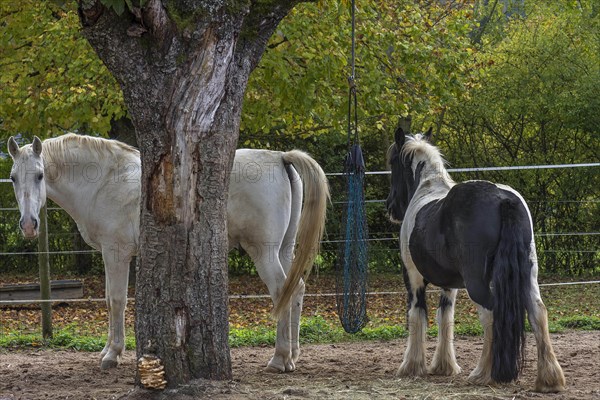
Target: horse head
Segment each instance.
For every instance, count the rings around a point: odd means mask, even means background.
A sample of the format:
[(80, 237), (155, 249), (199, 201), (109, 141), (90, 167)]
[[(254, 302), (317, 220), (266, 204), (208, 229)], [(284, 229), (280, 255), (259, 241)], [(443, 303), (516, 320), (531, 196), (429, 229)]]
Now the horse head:
[[(391, 170), (391, 185), (390, 192), (386, 201), (386, 206), (390, 220), (395, 223), (401, 223), (404, 217), (409, 204), (419, 183), (420, 173), (424, 166), (424, 162), (420, 162), (413, 166), (413, 155), (403, 150), (407, 140), (413, 140), (414, 138), (406, 134), (400, 126), (395, 130), (395, 142), (390, 147), (388, 151), (388, 160)], [(431, 127), (427, 133), (418, 136), (430, 142), (432, 131)]]
[(39, 213), (46, 201), (46, 185), (44, 177), (44, 165), (42, 155), (42, 142), (38, 137), (34, 137), (32, 144), (23, 146), (21, 149), (12, 136), (8, 141), (8, 151), (13, 160), (13, 164), (10, 175), (21, 215), (19, 225), (25, 238), (32, 239), (37, 237), (39, 233)]

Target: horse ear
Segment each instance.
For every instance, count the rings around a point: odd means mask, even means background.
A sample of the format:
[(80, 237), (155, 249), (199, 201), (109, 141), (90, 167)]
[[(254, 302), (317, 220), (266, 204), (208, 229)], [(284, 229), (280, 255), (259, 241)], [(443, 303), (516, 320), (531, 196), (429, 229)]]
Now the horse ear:
[(425, 139), (429, 142), (433, 144), (432, 127), (430, 127), (426, 133), (424, 135)]
[(33, 150), (36, 155), (40, 156), (42, 152), (42, 143), (40, 139), (36, 136), (34, 136), (34, 139), (32, 145)]
[(403, 129), (400, 126), (396, 129), (395, 134), (395, 142), (399, 150), (400, 149), (401, 149), (405, 142), (406, 137), (405, 139), (406, 134), (405, 134)]
[(15, 140), (13, 136), (10, 136), (8, 140), (7, 145), (8, 151), (12, 158), (15, 159), (18, 155), (20, 151), (19, 147)]

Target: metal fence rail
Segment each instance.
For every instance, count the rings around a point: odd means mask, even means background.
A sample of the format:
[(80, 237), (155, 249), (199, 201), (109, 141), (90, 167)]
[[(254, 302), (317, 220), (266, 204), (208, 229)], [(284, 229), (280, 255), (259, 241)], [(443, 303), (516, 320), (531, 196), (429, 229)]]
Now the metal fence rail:
[[(579, 168), (595, 168), (600, 167), (600, 163), (582, 163), (578, 164), (540, 165), (495, 167), (459, 168), (452, 168), (447, 171), (463, 173), (490, 171), (533, 170)], [(51, 255), (90, 254), (100, 254), (98, 250), (62, 250), (42, 252), (38, 251), (34, 252), (19, 251), (5, 252), (0, 252), (0, 257), (14, 256)], [(54, 299), (45, 301), (39, 300), (35, 301), (21, 300), (4, 301), (0, 302), (0, 306), (12, 305), (65, 302), (70, 303), (105, 301), (104, 299), (67, 299), (59, 300)], [(534, 235), (540, 237), (564, 237), (599, 236), (600, 232), (592, 231), (590, 232), (539, 232)], [(368, 242), (398, 241), (397, 233), (391, 232), (371, 232)], [(600, 199), (591, 199), (589, 200), (535, 200), (530, 202), (561, 203), (577, 203), (581, 204), (588, 203), (599, 203)], [(600, 281), (588, 281), (586, 282), (568, 282), (540, 285), (541, 286), (577, 285), (599, 284)], [(268, 295), (231, 295), (231, 299), (246, 298), (257, 298), (268, 297)], [(331, 237), (321, 242), (325, 244), (343, 243), (343, 240)], [(365, 175), (389, 175), (391, 171), (369, 171)], [(18, 212), (18, 207), (1, 207), (0, 212)], [(569, 250), (570, 252), (585, 253), (598, 253), (599, 250), (581, 249), (583, 250)], [(385, 199), (368, 199), (366, 204), (383, 204)], [(398, 294), (402, 292), (373, 292), (368, 295), (378, 295)], [(547, 253), (564, 252), (568, 250), (552, 249), (540, 250)], [(334, 296), (333, 292), (324, 294), (308, 294), (305, 296)], [(339, 177), (345, 174), (336, 172), (325, 174), (330, 177)], [(11, 179), (0, 179), (0, 183), (11, 183)], [(57, 207), (47, 208), (52, 211), (63, 211)], [(332, 203), (336, 205), (345, 203), (340, 201)], [(379, 235), (384, 237), (377, 237)]]
[[(0, 301), (0, 306), (14, 306), (34, 304), (55, 303), (85, 303), (106, 302), (106, 298), (85, 298), (81, 299), (55, 299), (43, 300), (39, 299), (35, 300), (12, 300)], [(554, 287), (578, 285), (589, 285), (600, 284), (600, 280), (593, 280), (589, 281), (567, 282), (562, 282), (539, 284), (539, 287)], [(268, 294), (255, 294), (251, 295), (235, 294), (229, 296), (229, 299), (269, 299), (272, 297)], [(406, 291), (381, 291), (379, 292), (367, 292), (366, 295), (371, 296), (394, 295), (404, 295)], [(337, 293), (305, 293), (303, 297), (332, 297), (337, 296)], [(426, 290), (426, 292), (436, 292), (440, 290), (431, 288)], [(136, 298), (129, 297), (126, 302), (134, 302)], [(459, 289), (460, 291), (464, 291), (466, 289)]]

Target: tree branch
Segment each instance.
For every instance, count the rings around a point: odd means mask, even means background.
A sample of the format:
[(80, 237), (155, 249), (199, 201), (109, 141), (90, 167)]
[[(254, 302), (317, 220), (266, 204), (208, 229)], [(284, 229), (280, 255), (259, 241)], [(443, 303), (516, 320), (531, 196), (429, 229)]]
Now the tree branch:
[(161, 0), (148, 0), (142, 11), (142, 15), (143, 19), (142, 24), (149, 29), (150, 33), (159, 40), (163, 44), (167, 38), (172, 36), (175, 28), (168, 16), (167, 12), (162, 3)]
[(240, 45), (240, 49), (249, 49), (250, 51), (243, 50), (242, 52), (246, 54), (250, 63), (251, 70), (253, 70), (260, 60), (269, 39), (281, 21), (301, 0), (283, 0), (273, 1), (270, 7), (266, 7), (263, 1), (257, 0), (253, 0), (250, 6), (248, 15), (244, 20), (241, 32)]

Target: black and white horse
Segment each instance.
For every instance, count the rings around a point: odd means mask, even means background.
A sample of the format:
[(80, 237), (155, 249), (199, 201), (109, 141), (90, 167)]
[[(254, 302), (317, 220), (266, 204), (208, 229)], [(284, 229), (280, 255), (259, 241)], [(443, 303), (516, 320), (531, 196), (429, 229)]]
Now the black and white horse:
[[(408, 316), (409, 338), (399, 374), (405, 376), (417, 376), (426, 374), (451, 375), (461, 372), (454, 355), (453, 338), (454, 305), (458, 288), (466, 288), (470, 297), (478, 306), (480, 320), (484, 329), (483, 352), (478, 364), (469, 377), (470, 382), (481, 385), (506, 382), (516, 379), (523, 365), (525, 317), (527, 313), (537, 344), (538, 357), (536, 391), (553, 392), (564, 390), (565, 379), (552, 348), (548, 331), (547, 312), (541, 298), (537, 281), (538, 268), (531, 215), (521, 195), (510, 187), (485, 181), (471, 181), (456, 183), (448, 175), (443, 158), (438, 149), (429, 142), (431, 130), (426, 134), (407, 135), (399, 128), (388, 154), (392, 172), (391, 190), (386, 203), (391, 220), (401, 224), (400, 242), (405, 284), (408, 292)], [(442, 288), (439, 306), (437, 311), (438, 337), (436, 349), (429, 370), (425, 365), (425, 344), (427, 323), (425, 289), (429, 282)]]

